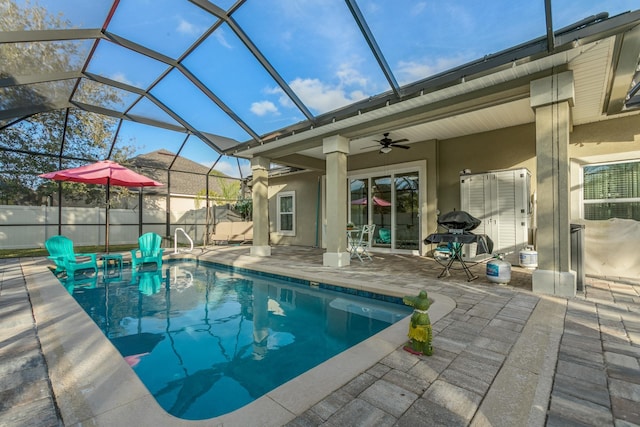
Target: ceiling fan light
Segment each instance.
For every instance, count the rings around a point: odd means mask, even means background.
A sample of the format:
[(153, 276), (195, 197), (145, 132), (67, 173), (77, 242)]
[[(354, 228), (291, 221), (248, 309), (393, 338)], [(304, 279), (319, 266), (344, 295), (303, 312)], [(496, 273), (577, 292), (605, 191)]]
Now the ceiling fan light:
[(385, 147), (380, 148), (380, 152), (384, 154), (386, 154), (392, 151), (392, 148), (388, 146), (383, 146)]

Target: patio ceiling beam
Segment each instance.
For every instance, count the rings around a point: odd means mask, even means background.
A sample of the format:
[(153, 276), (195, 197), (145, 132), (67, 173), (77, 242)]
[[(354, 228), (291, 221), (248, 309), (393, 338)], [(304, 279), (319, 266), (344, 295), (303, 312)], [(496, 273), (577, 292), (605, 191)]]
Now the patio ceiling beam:
[(16, 118), (15, 118), (11, 120), (7, 120), (7, 122), (3, 124), (0, 123), (0, 131), (1, 131), (14, 125), (19, 123), (28, 118), (32, 116), (37, 113), (35, 113), (29, 115)]
[(610, 115), (617, 114), (623, 112), (627, 100), (626, 98), (631, 88), (631, 83), (637, 70), (640, 52), (640, 25), (626, 33), (618, 40), (614, 52), (615, 56), (612, 66), (615, 70), (610, 88), (606, 105), (606, 113)]
[(345, 0), (347, 5), (361, 32), (378, 63), (389, 84), (397, 98), (401, 97), (399, 85), (394, 76), (393, 73), (376, 41), (374, 36), (367, 23), (362, 13), (355, 0)]
[(68, 103), (65, 99), (65, 101), (53, 103), (36, 104), (32, 104), (28, 106), (17, 107), (10, 109), (0, 110), (0, 120), (9, 120), (32, 115), (39, 113), (47, 112), (66, 108), (70, 105)]
[(189, 0), (190, 2), (206, 11), (211, 14), (222, 20), (227, 20), (228, 16), (225, 10), (215, 5), (208, 0)]
[(551, 0), (544, 0), (545, 12), (546, 35), (547, 41), (547, 52), (553, 52), (555, 48), (555, 37), (553, 29)]
[(42, 73), (30, 75), (25, 75), (13, 76), (0, 79), (0, 87), (7, 87), (40, 83), (72, 79), (78, 78), (82, 76), (81, 71), (69, 71), (65, 72), (60, 72)]
[[(150, 92), (152, 88), (166, 77), (172, 69), (176, 69), (182, 73), (185, 77), (241, 127), (255, 140), (260, 142), (259, 136), (231, 109), (206, 86), (198, 79), (178, 60), (176, 60), (140, 45), (127, 39), (105, 31), (105, 35), (107, 39), (121, 46), (164, 63), (170, 67), (149, 87), (144, 91), (136, 90), (134, 92), (145, 96), (150, 99)], [(192, 128), (193, 133), (199, 136), (218, 151), (222, 150), (216, 144), (194, 129)], [(111, 83), (113, 86), (120, 87), (125, 90), (124, 86), (118, 85)], [(201, 43), (200, 39), (196, 44)], [(185, 126), (187, 129), (191, 126)], [(180, 119), (175, 121), (181, 122)], [(195, 49), (195, 45), (191, 49)]]
[(15, 43), (38, 42), (72, 40), (95, 39), (103, 38), (103, 35), (100, 29), (62, 29), (60, 30), (36, 30), (16, 31), (0, 32), (0, 44), (5, 43)]
[(260, 136), (247, 124), (230, 108), (219, 98), (203, 83), (184, 66), (180, 63), (176, 68), (184, 74), (187, 79), (188, 79), (206, 95), (222, 110), (250, 135), (255, 141), (261, 142)]
[(325, 171), (326, 169), (326, 161), (312, 157), (299, 154), (290, 154), (292, 155), (283, 156), (278, 158), (278, 163), (287, 166), (294, 167), (308, 170)]
[(302, 101), (284, 79), (267, 59), (236, 22), (232, 17), (228, 17), (227, 23), (262, 66), (270, 75), (309, 121), (313, 123), (315, 119), (313, 115)]
[[(224, 21), (234, 32), (246, 47), (261, 65), (269, 74), (297, 107), (305, 116), (310, 121), (314, 121), (314, 116), (272, 65), (232, 17), (227, 14), (224, 10), (208, 1), (204, 0), (188, 0), (192, 3), (198, 6), (209, 13)], [(237, 9), (238, 5), (234, 5), (235, 9)], [(258, 142), (262, 143), (262, 141), (258, 139)]]
[(83, 76), (88, 79), (105, 85), (114, 87), (121, 90), (137, 94), (143, 97), (147, 92), (143, 89), (124, 83), (89, 72), (84, 72)]
[[(38, 152), (30, 150), (25, 150), (13, 148), (9, 148), (0, 146), (0, 151), (10, 152), (22, 154), (32, 156), (40, 156), (50, 158), (57, 158), (55, 159), (61, 158), (65, 160), (90, 161), (94, 161), (98, 159), (93, 159), (74, 157), (65, 155), (61, 156), (57, 153), (45, 152)], [(23, 173), (22, 171), (19, 173)]]
[(123, 113), (118, 111), (88, 104), (76, 101), (71, 101), (71, 104), (75, 107), (88, 112), (112, 117), (117, 119), (121, 119), (165, 129), (183, 133), (187, 131), (185, 128), (160, 121), (135, 115)]
[(124, 47), (137, 53), (144, 55), (153, 59), (171, 66), (175, 66), (179, 63), (172, 58), (134, 42), (122, 37), (109, 32), (105, 30), (104, 35), (106, 39), (122, 47)]
[(176, 113), (150, 93), (147, 93), (145, 96), (169, 115), (176, 121), (193, 134), (197, 136), (204, 142), (217, 152), (221, 153), (224, 150), (216, 144), (204, 133), (190, 125), (186, 120)]

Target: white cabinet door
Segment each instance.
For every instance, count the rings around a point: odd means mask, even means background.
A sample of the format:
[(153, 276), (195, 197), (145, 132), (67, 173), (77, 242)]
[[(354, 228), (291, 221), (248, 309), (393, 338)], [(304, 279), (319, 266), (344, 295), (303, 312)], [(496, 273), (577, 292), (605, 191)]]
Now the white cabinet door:
[[(479, 227), (475, 229), (474, 233), (488, 235), (494, 243), (493, 254), (501, 253), (505, 254), (505, 260), (514, 264), (518, 264), (518, 253), (528, 242), (530, 212), (529, 211), (530, 173), (525, 169), (498, 171), (472, 175), (464, 175), (460, 177), (461, 209), (476, 217), (482, 221)], [(464, 253), (465, 257), (471, 259), (483, 259), (486, 255), (476, 256), (475, 245), (468, 245)]]

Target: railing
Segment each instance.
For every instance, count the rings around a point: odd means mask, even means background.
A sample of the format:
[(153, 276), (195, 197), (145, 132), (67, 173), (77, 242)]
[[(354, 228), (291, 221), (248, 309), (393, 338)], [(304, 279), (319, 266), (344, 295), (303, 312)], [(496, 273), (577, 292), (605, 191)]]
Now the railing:
[(190, 244), (190, 248), (189, 250), (185, 250), (185, 252), (190, 252), (194, 249), (194, 245), (193, 241), (183, 228), (176, 228), (174, 234), (174, 254), (178, 254), (179, 253), (178, 248), (178, 231), (181, 231), (188, 240), (189, 240)]

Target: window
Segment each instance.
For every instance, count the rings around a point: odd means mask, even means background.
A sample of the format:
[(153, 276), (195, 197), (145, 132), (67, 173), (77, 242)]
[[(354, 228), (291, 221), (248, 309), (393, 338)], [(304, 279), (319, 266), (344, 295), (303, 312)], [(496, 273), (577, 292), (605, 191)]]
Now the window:
[(291, 191), (287, 192), (282, 192), (277, 195), (277, 229), (280, 234), (290, 236), (295, 236), (295, 192)]
[(604, 220), (612, 218), (616, 218), (640, 220), (640, 162), (615, 163), (583, 166), (583, 188), (584, 218), (590, 220)]

